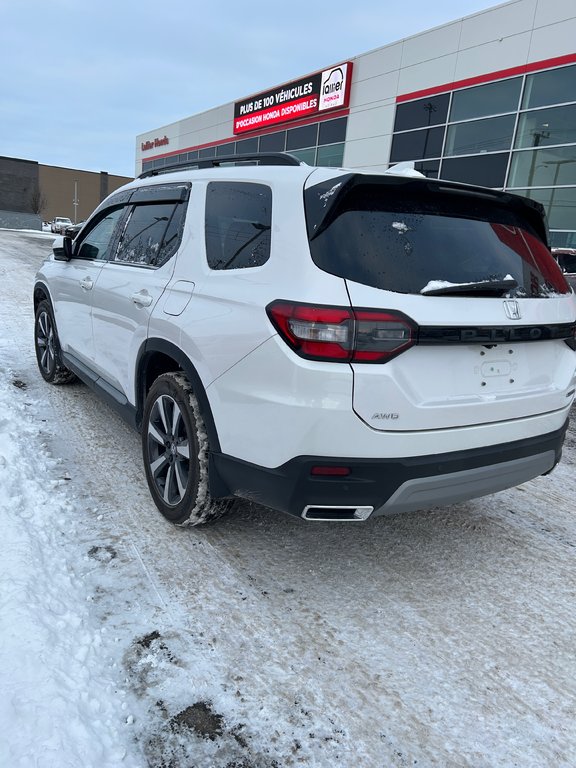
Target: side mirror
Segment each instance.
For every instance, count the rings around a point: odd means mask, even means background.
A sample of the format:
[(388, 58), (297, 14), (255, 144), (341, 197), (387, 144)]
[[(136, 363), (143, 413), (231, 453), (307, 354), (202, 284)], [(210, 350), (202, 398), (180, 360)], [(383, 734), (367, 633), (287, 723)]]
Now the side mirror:
[(54, 241), (52, 251), (53, 249), (54, 260), (69, 261), (72, 257), (72, 239), (69, 237), (58, 236)]

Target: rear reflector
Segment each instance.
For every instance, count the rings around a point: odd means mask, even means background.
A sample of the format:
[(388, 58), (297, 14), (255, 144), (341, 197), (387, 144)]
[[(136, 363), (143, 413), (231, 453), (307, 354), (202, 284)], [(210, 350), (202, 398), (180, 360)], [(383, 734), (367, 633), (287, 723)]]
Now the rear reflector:
[(342, 466), (313, 466), (311, 469), (311, 475), (318, 476), (348, 476), (350, 473), (350, 468)]
[(363, 309), (304, 304), (278, 300), (268, 305), (266, 309), (268, 316), (284, 341), (300, 356), (307, 359), (342, 362), (384, 363), (406, 350), (415, 344), (417, 325), (403, 313), (386, 310)]

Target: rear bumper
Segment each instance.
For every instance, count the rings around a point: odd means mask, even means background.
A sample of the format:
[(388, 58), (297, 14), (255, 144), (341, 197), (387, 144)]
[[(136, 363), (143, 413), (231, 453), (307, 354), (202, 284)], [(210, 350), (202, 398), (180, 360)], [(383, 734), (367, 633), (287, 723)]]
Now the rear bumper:
[[(559, 429), (544, 435), (486, 447), (441, 454), (404, 458), (366, 459), (339, 457), (299, 456), (276, 468), (265, 468), (222, 454), (212, 454), (211, 459), (211, 491), (215, 497), (232, 495), (247, 499), (296, 516), (305, 516), (309, 519), (364, 519), (371, 515), (393, 514), (458, 502), (493, 493), (520, 484), (550, 471), (559, 462), (568, 421)], [(311, 475), (311, 468), (318, 467), (348, 467), (350, 472), (346, 477)], [(348, 516), (338, 513), (340, 509), (362, 509), (361, 514)], [(334, 508), (334, 515), (330, 516), (330, 508)]]

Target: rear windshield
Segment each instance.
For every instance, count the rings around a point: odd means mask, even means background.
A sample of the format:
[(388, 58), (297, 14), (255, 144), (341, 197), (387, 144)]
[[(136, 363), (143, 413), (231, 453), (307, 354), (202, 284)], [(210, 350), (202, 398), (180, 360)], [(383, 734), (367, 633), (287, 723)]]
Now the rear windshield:
[(533, 209), (524, 217), (522, 204), (510, 204), (511, 196), (499, 198), (415, 184), (361, 183), (336, 184), (332, 181), (306, 189), (305, 199), (311, 256), (318, 267), (337, 276), (373, 287), (406, 294), (425, 294), (506, 296), (521, 298), (541, 298), (571, 292), (540, 233), (546, 230)]

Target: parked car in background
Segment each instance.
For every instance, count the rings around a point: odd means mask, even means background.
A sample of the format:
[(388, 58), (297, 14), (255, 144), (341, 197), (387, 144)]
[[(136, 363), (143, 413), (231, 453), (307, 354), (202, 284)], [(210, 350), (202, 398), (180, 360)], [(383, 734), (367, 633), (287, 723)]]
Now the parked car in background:
[(65, 228), (72, 225), (71, 219), (66, 217), (55, 217), (51, 223), (51, 229), (52, 233), (57, 234), (63, 234)]
[(73, 239), (78, 233), (85, 223), (86, 222), (82, 221), (75, 224), (71, 224), (70, 226), (66, 226), (62, 234), (67, 237), (71, 237)]
[(165, 169), (161, 176), (150, 172), (111, 194), (90, 217), (75, 239), (56, 238), (51, 255), (40, 268), (34, 285), (35, 347), (41, 376), (48, 382), (61, 385), (79, 376), (142, 432), (143, 468), (157, 508), (173, 523), (199, 525), (227, 511), (230, 497), (242, 497), (312, 521), (361, 521), (373, 516), (450, 504), (512, 487), (552, 470), (560, 457), (576, 386), (576, 298), (550, 253), (543, 207), (539, 203), (505, 192), (403, 175), (307, 166), (288, 154), (200, 160), (197, 170)]
[(551, 249), (553, 255), (560, 267), (567, 281), (576, 293), (576, 248), (564, 247), (554, 247)]

